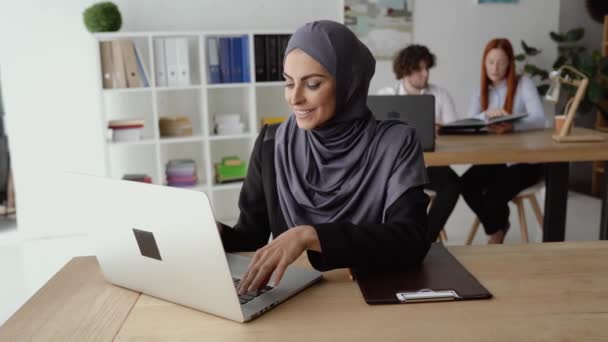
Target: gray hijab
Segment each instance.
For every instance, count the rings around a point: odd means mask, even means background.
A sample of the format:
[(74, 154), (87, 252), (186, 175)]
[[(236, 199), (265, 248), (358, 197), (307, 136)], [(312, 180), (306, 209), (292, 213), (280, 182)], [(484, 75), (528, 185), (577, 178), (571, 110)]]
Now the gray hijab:
[(275, 138), (275, 168), (277, 179), (278, 199), (288, 227), (334, 222), (369, 223), (384, 222), (384, 212), (408, 189), (427, 183), (422, 151), (413, 129), (398, 121), (376, 122), (366, 104), (369, 85), (375, 70), (375, 60), (366, 46), (344, 25), (331, 21), (316, 21), (307, 24), (297, 30), (290, 39), (284, 55), (295, 49), (300, 49), (317, 61), (333, 76), (336, 82), (336, 103), (335, 116), (319, 127), (308, 131), (298, 128), (293, 114), (278, 127)]

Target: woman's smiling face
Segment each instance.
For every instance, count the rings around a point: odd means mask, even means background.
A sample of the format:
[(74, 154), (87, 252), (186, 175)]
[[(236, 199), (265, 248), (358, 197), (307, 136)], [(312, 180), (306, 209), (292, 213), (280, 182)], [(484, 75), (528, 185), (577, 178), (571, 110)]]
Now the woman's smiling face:
[(336, 103), (335, 92), (335, 80), (323, 66), (310, 56), (300, 49), (294, 49), (286, 56), (284, 66), (284, 76), (286, 80), (285, 91), (285, 98), (294, 113), (298, 127), (307, 130), (311, 130), (322, 125), (331, 119), (335, 114)]

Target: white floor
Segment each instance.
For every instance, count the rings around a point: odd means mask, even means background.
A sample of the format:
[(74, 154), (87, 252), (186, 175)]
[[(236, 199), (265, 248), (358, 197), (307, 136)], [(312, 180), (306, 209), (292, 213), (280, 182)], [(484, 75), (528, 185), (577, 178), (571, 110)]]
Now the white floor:
[[(93, 254), (92, 245), (86, 236), (76, 236), (48, 239), (23, 240), (17, 231), (14, 219), (4, 219), (0, 217), (0, 325), (4, 322), (56, 272), (74, 256)], [(569, 198), (567, 218), (566, 240), (570, 241), (579, 240), (596, 240), (599, 234), (600, 200), (575, 193), (570, 193)], [(448, 237), (448, 244), (460, 245), (464, 243), (469, 229), (473, 221), (473, 215), (461, 199), (446, 226)], [(505, 243), (519, 243), (520, 239), (519, 228), (515, 207), (511, 207), (511, 227)], [(541, 241), (540, 229), (534, 218), (531, 208), (526, 204), (530, 238), (532, 242)], [(485, 243), (485, 236), (481, 227), (474, 243), (478, 244)]]

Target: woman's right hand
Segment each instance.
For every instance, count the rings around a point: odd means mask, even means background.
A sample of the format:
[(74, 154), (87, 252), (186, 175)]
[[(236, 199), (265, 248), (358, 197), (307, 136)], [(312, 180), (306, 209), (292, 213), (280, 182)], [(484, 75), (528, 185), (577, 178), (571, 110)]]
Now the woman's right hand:
[(320, 242), (318, 236), (314, 227), (306, 225), (304, 226), (297, 226), (289, 229), (275, 238), (265, 246), (257, 250), (250, 263), (247, 271), (242, 278), (238, 288), (238, 293), (241, 294), (255, 292), (264, 287), (273, 274), (274, 278), (270, 286), (274, 287), (279, 284), (288, 266), (294, 262), (305, 250), (311, 250), (321, 252)]
[(508, 115), (508, 113), (501, 108), (493, 108), (485, 111), (486, 118), (490, 119), (501, 116)]

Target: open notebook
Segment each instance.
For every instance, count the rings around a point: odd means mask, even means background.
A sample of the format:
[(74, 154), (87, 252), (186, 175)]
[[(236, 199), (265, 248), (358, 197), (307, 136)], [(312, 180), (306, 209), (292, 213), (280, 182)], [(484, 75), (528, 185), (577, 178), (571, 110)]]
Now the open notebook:
[(441, 243), (433, 243), (423, 263), (414, 269), (408, 270), (375, 272), (371, 271), (355, 270), (354, 274), (364, 298), (368, 304), (394, 304), (439, 301), (458, 300), (490, 299), (492, 295)]
[(485, 128), (490, 125), (495, 124), (506, 122), (513, 122), (521, 119), (527, 116), (529, 114), (514, 114), (510, 115), (506, 115), (489, 119), (468, 118), (454, 121), (455, 122), (448, 123), (442, 126), (441, 132), (445, 132), (467, 130), (480, 130)]

